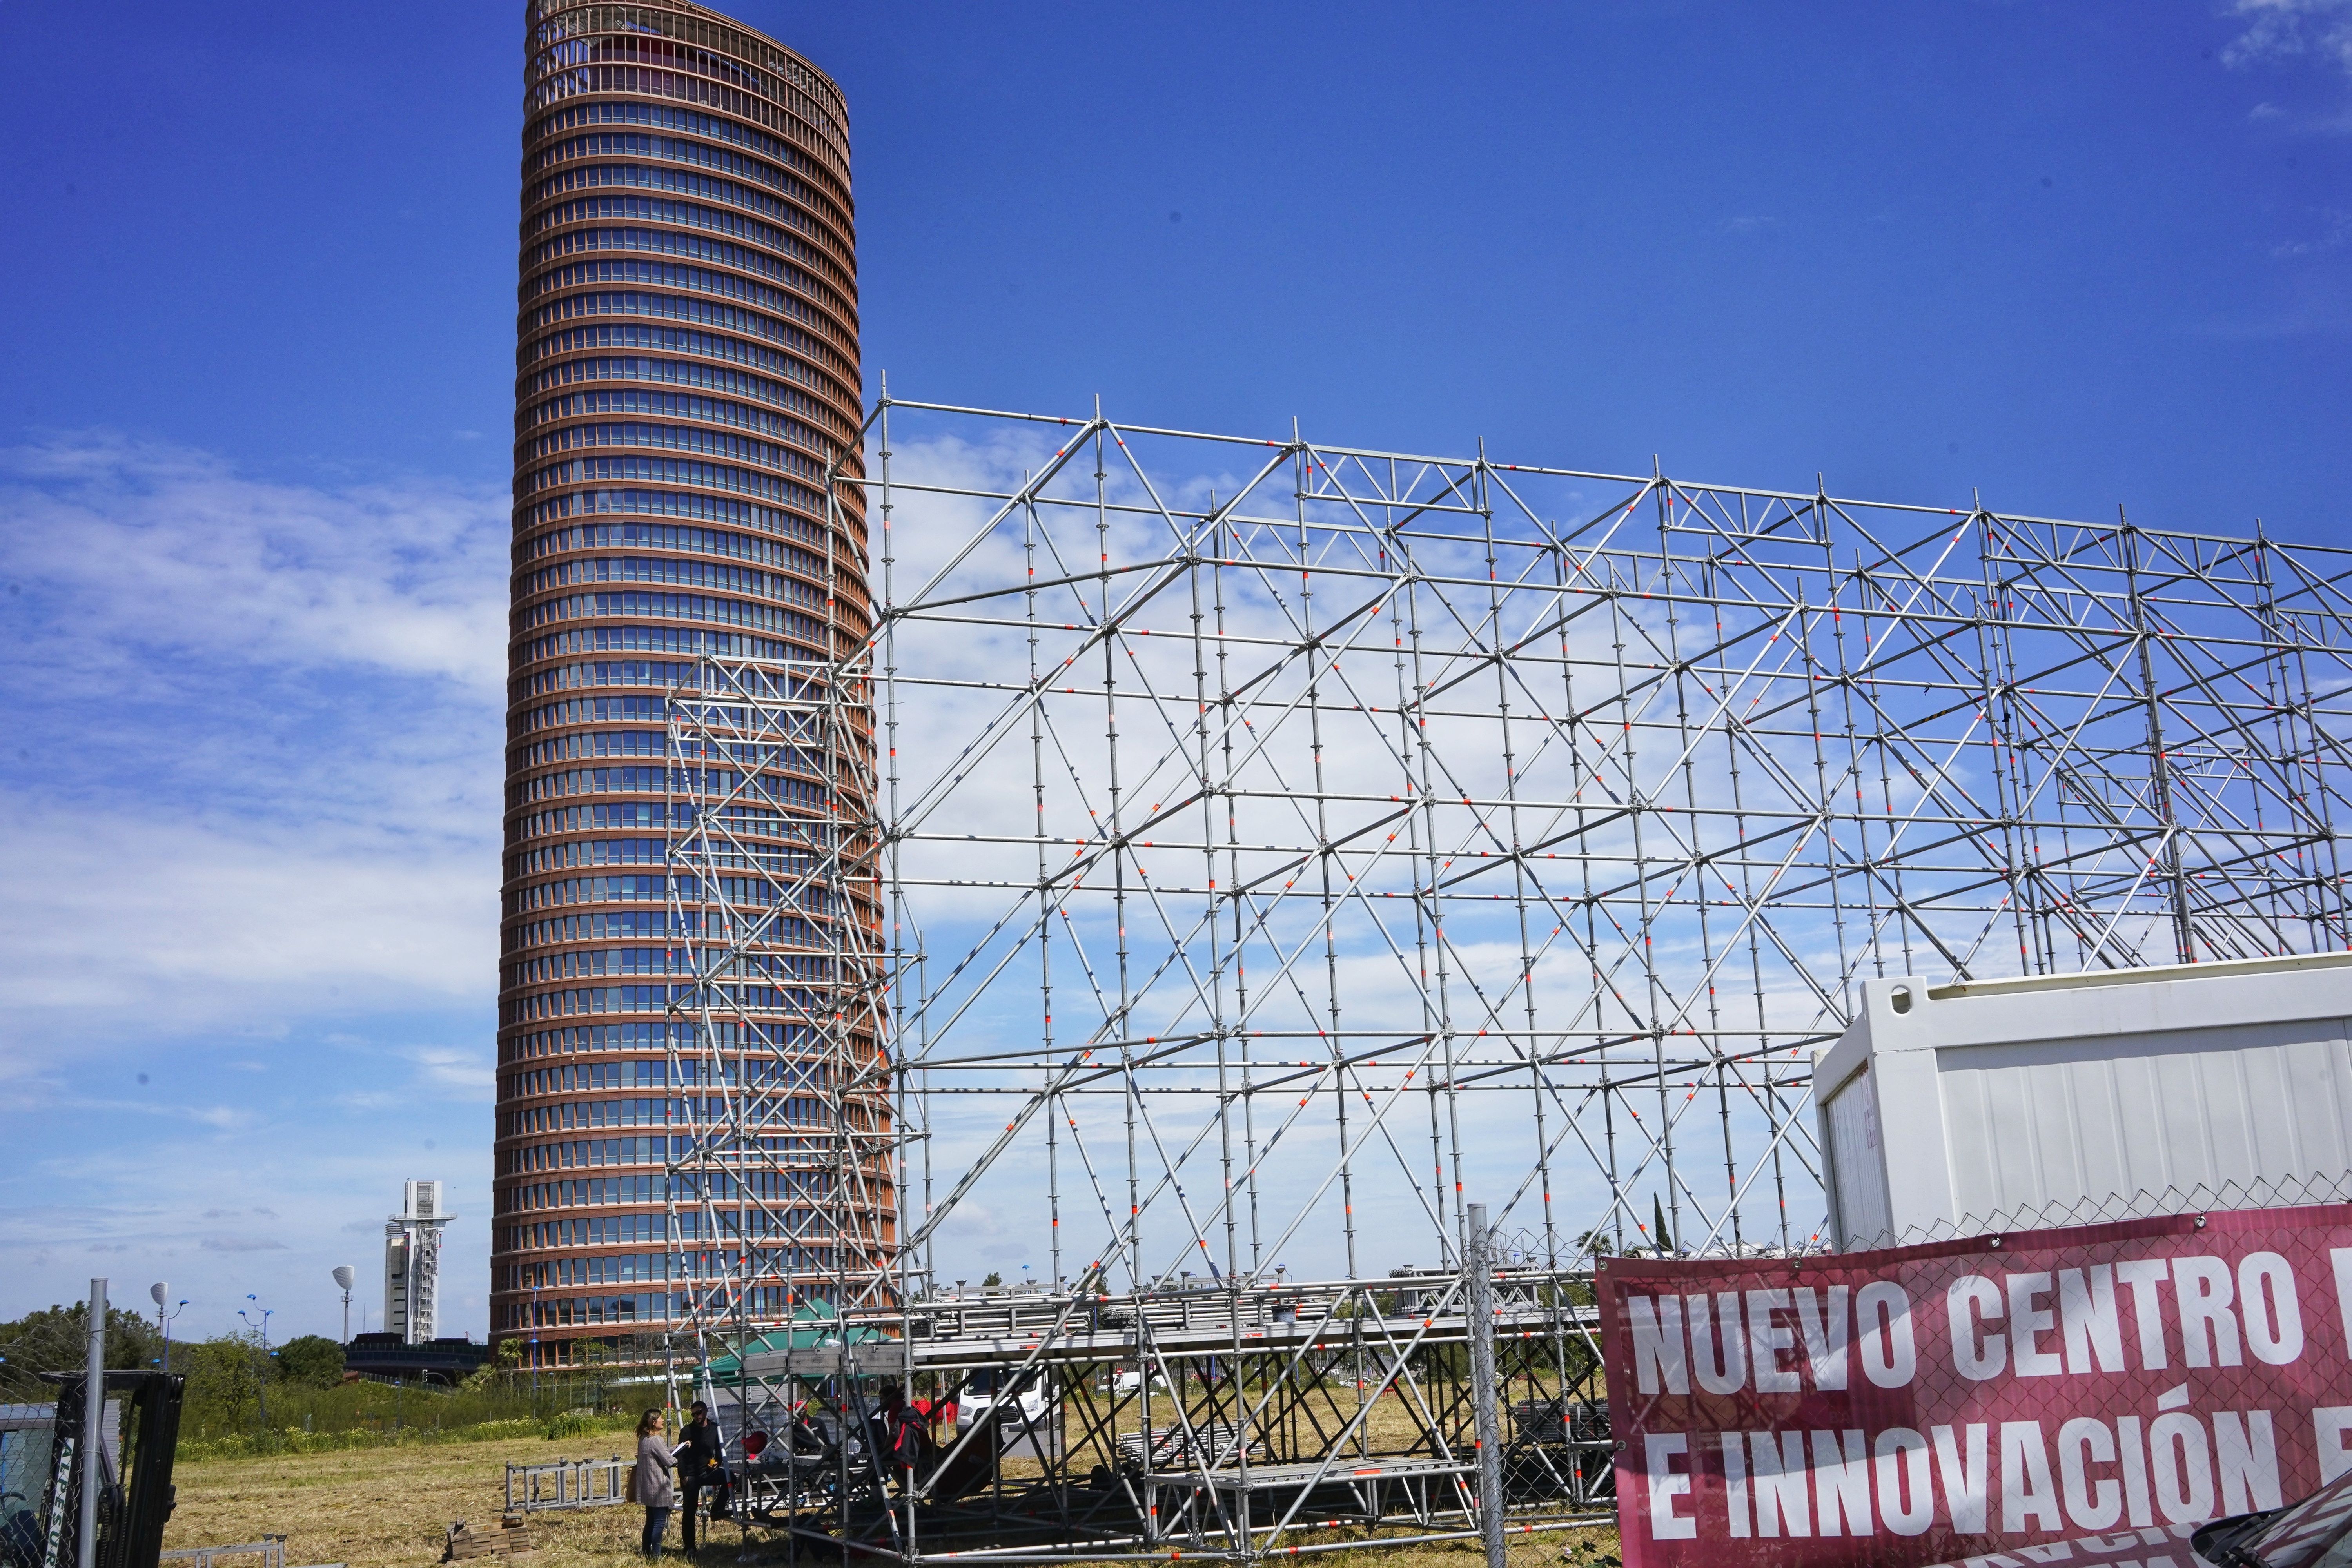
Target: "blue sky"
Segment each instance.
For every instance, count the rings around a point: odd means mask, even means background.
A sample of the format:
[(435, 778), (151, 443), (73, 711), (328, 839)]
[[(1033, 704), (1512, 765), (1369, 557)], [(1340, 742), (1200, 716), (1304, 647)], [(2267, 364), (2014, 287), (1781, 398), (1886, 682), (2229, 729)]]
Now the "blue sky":
[[(2352, 5), (2304, 0), (2131, 5), (1283, 6), (821, 5), (747, 1), (738, 10), (838, 77), (853, 107), (867, 366), (904, 395), (1057, 410), (1105, 404), (1129, 419), (1442, 449), (1479, 439), (1523, 459), (1671, 473), (1870, 495), (2099, 516), (2339, 541), (2352, 459)], [(0, 1316), (70, 1295), (104, 1271), (125, 1297), (168, 1277), (198, 1332), (227, 1326), (252, 1291), (295, 1330), (333, 1330), (332, 1263), (370, 1270), (401, 1176), (445, 1176), (458, 1206), (450, 1327), (483, 1331), (520, 12), (509, 5), (0, 4), (0, 57), (12, 60), (0, 267), (18, 304), (0, 366), (0, 608), (14, 664), (0, 771), (12, 887), (0, 946)]]

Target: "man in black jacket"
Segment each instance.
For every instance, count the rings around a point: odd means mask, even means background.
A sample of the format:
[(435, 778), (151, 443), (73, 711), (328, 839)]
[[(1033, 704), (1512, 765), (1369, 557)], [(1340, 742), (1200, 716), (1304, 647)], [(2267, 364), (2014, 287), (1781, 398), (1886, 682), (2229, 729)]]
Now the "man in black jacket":
[(712, 1491), (711, 1518), (725, 1519), (729, 1501), (724, 1458), (724, 1438), (704, 1403), (698, 1400), (691, 1405), (689, 1420), (682, 1429), (675, 1456), (677, 1479), (681, 1494), (682, 1548), (690, 1556), (697, 1548), (698, 1504), (702, 1490)]

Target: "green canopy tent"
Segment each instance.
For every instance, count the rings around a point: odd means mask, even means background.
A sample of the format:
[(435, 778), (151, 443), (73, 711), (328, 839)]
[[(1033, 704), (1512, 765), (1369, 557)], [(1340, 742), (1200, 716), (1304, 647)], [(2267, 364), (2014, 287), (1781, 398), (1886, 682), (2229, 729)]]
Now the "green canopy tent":
[[(843, 1338), (836, 1311), (824, 1303), (808, 1303), (795, 1310), (789, 1327), (772, 1330), (755, 1336), (735, 1352), (714, 1356), (698, 1370), (696, 1382), (710, 1385), (732, 1385), (744, 1380), (742, 1370), (744, 1358), (787, 1351), (816, 1351), (838, 1345)], [(861, 1325), (849, 1330), (846, 1337), (851, 1343), (884, 1342), (890, 1337), (872, 1326)], [(833, 1370), (813, 1356), (808, 1370), (811, 1376), (829, 1375)]]

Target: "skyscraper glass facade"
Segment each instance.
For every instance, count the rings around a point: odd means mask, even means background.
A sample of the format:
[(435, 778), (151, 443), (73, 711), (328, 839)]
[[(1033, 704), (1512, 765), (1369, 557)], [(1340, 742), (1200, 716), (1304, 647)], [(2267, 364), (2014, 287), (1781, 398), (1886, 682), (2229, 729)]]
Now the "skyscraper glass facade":
[[(785, 47), (714, 12), (674, 0), (588, 5), (536, 0), (529, 7), (520, 225), (514, 526), (491, 1318), (494, 1339), (521, 1338), (527, 1361), (576, 1362), (586, 1341), (628, 1356), (679, 1310), (674, 1227), (696, 1223), (673, 1202), (669, 1176), (697, 1086), (672, 1066), (690, 899), (680, 912), (665, 863), (676, 796), (665, 740), (665, 700), (704, 656), (826, 661), (867, 631), (863, 574), (824, 568), (866, 558), (862, 507), (853, 486), (826, 500), (828, 465), (855, 456), (862, 398), (846, 110), (835, 83)], [(858, 810), (824, 779), (780, 766), (751, 782), (783, 847), (793, 814)], [(786, 1067), (802, 1037), (781, 1022), (766, 1043)], [(814, 1100), (778, 1114), (824, 1115)]]

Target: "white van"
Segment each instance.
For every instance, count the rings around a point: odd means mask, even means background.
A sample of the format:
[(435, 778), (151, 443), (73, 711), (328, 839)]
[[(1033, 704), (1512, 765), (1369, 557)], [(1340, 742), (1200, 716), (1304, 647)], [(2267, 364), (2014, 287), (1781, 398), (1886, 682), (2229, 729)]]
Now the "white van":
[[(1011, 1384), (1015, 1375), (1015, 1368), (980, 1368), (969, 1373), (955, 1397), (959, 1427), (984, 1418), (1000, 1403), (999, 1390)], [(1003, 1421), (1016, 1431), (1024, 1421), (1034, 1426), (1043, 1426), (1055, 1405), (1052, 1373), (1039, 1368), (1029, 1374), (1029, 1380), (1017, 1397), (1017, 1416), (1013, 1410), (1004, 1411)]]
[[(1142, 1384), (1142, 1369), (1135, 1367), (1116, 1367), (1112, 1372), (1111, 1392), (1114, 1398), (1139, 1394)], [(1169, 1392), (1170, 1385), (1163, 1373), (1154, 1369), (1151, 1377), (1152, 1387), (1157, 1391)]]

